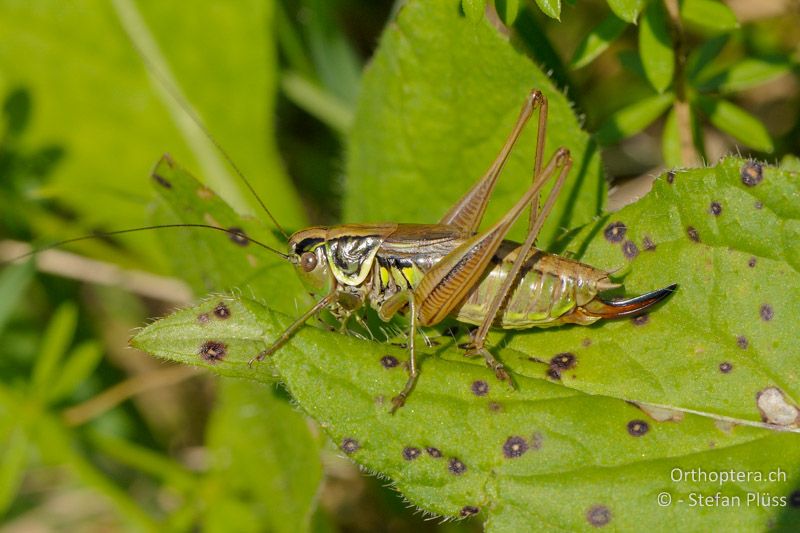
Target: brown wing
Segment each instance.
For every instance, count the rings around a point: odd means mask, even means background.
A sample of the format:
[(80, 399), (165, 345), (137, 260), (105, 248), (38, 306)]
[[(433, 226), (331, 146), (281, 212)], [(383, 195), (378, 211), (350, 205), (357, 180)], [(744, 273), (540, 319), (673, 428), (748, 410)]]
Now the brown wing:
[(335, 226), (325, 228), (325, 239), (329, 240), (346, 237), (376, 237), (381, 239), (385, 239), (395, 231), (398, 226), (396, 223), (381, 223), (379, 224), (346, 224)]
[(395, 230), (383, 240), (379, 254), (389, 257), (394, 257), (414, 259), (417, 263), (424, 263), (427, 261), (416, 261), (421, 258), (426, 258), (434, 262), (449, 253), (465, 241), (468, 235), (454, 226), (438, 224), (398, 224)]
[(544, 181), (542, 180), (530, 187), (518, 202), (495, 224), (483, 232), (468, 238), (429, 270), (414, 291), (415, 301), (418, 305), (418, 320), (420, 325), (434, 325), (444, 319), (462, 300), (484, 273), (489, 263), (511, 227), (531, 201), (540, 191)]

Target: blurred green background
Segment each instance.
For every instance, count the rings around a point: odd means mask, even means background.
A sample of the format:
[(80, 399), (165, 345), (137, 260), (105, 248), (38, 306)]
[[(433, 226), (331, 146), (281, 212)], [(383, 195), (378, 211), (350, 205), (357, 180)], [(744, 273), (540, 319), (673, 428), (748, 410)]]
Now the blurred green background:
[[(1, 259), (7, 260), (25, 251), (22, 242), (38, 246), (79, 235), (147, 225), (153, 208), (149, 172), (162, 153), (169, 152), (241, 212), (260, 215), (257, 205), (183, 106), (191, 106), (287, 229), (341, 220), (347, 136), (358, 99), (361, 72), (401, 2), (342, 0), (179, 2), (0, 0), (0, 95), (3, 99), (0, 150)], [(481, 525), (469, 521), (439, 525), (409, 511), (399, 496), (343, 458), (313, 424), (300, 418), (280, 391), (222, 382), (187, 368), (166, 366), (125, 346), (132, 330), (194, 298), (189, 287), (172, 276), (166, 251), (155, 234), (144, 233), (86, 241), (40, 256), (40, 263), (5, 268), (0, 275), (0, 504), (4, 530), (193, 529), (396, 531), (428, 529), (477, 530)], [(464, 2), (465, 16), (487, 16), (526, 54), (549, 71), (601, 145), (611, 191), (610, 208), (646, 192), (652, 177), (665, 167), (697, 165), (733, 151), (774, 162), (800, 150), (798, 74), (800, 10), (795, 2), (733, 0), (717, 18), (669, 11), (679, 3), (652, 1), (639, 25), (627, 24), (618, 6), (643, 2), (564, 2), (557, 21), (541, 3), (501, 1), (484, 12), (484, 2)], [(673, 64), (667, 75), (656, 67)]]

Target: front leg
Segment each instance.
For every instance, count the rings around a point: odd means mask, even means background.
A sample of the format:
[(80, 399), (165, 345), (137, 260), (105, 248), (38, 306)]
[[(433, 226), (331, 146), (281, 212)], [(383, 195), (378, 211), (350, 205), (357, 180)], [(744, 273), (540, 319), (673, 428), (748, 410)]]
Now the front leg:
[(337, 296), (337, 300), (329, 306), (329, 311), (333, 317), (338, 323), (338, 333), (347, 335), (351, 333), (348, 327), (351, 317), (355, 319), (357, 323), (367, 329), (362, 319), (358, 316), (357, 312), (362, 309), (363, 297), (363, 293), (355, 293), (340, 291)]
[(296, 320), (265, 350), (249, 361), (248, 365), (251, 366), (256, 362), (260, 361), (273, 354), (284, 344), (290, 339), (299, 328), (303, 326), (308, 319), (316, 315), (335, 301), (336, 295), (335, 289), (324, 297), (311, 308)]

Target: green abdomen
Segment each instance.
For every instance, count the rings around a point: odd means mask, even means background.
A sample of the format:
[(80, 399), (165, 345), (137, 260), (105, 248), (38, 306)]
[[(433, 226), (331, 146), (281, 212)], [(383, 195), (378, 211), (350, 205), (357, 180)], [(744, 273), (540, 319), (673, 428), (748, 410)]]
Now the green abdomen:
[[(517, 283), (512, 287), (510, 295), (502, 305), (493, 326), (508, 329), (523, 329), (533, 327), (548, 327), (576, 321), (568, 318), (576, 309), (594, 299), (598, 292), (598, 280), (607, 277), (606, 273), (583, 264), (553, 255), (535, 251), (524, 266)], [(491, 269), (467, 297), (462, 305), (454, 311), (454, 317), (463, 322), (478, 325), (482, 323), (494, 298), (512, 267), (511, 259), (504, 258), (493, 264)], [(596, 318), (590, 320), (580, 320), (581, 324), (595, 322)]]

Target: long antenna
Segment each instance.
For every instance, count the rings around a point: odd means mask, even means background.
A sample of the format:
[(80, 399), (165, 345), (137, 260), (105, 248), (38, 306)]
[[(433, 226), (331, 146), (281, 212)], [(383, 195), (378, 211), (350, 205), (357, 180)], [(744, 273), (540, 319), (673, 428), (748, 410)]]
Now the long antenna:
[(220, 153), (233, 170), (239, 179), (247, 188), (274, 225), (288, 242), (289, 236), (267, 207), (250, 182), (236, 164), (232, 158), (211, 133), (191, 107), (184, 101), (177, 99), (177, 94), (173, 88), (168, 87), (167, 90), (172, 96), (176, 98), (179, 105), (195, 123)]
[[(274, 225), (288, 242), (289, 236), (273, 215), (244, 174), (230, 156), (205, 125), (197, 113), (179, 91), (176, 85), (148, 56), (135, 38), (133, 29), (125, 26), (129, 24), (139, 25), (140, 16), (134, 5), (122, 0), (116, 0), (114, 3), (118, 10), (124, 11), (126, 16), (119, 14), (122, 23), (128, 33), (132, 45), (149, 72), (189, 118), (215, 147), (235, 173), (240, 182), (244, 184)], [(145, 44), (157, 49), (157, 44), (148, 33), (142, 36), (145, 40)]]
[(165, 84), (165, 88), (169, 94), (173, 97), (181, 108), (204, 134), (219, 152), (234, 171), (239, 180), (244, 184), (274, 225), (288, 242), (289, 236), (267, 207), (250, 182), (228, 153), (211, 133), (191, 106), (186, 101), (181, 99), (179, 94), (172, 85), (166, 83), (166, 81), (158, 72), (153, 70), (154, 66), (149, 61), (136, 46), (135, 42), (133, 45), (155, 77), (158, 78), (160, 83)]
[(251, 242), (277, 255), (286, 260), (291, 261), (291, 257), (273, 248), (246, 235), (239, 228), (225, 228), (209, 225), (188, 223), (190, 224), (172, 224), (152, 225), (143, 227), (95, 233), (91, 235), (86, 235), (68, 239), (49, 244), (3, 262), (6, 263), (11, 263), (37, 254), (44, 251), (60, 247), (69, 244), (82, 241), (130, 233), (158, 229), (181, 228), (203, 228), (215, 230), (226, 233), (236, 244), (245, 245)]

